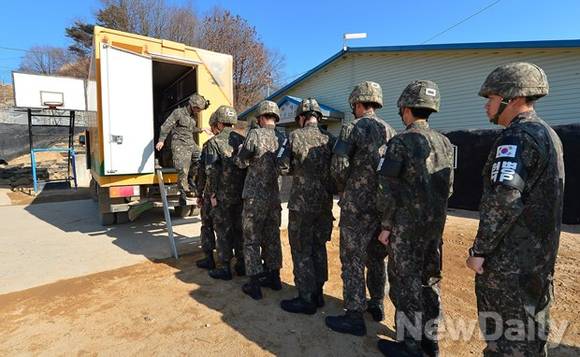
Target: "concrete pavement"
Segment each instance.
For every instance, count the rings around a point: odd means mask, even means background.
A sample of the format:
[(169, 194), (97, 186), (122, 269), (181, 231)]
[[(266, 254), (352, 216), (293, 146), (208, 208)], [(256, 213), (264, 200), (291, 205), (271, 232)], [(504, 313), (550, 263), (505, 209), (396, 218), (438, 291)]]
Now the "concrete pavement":
[[(77, 200), (62, 202), (35, 204), (24, 206), (4, 206), (0, 207), (0, 264), (0, 294), (26, 289), (60, 280), (114, 269), (138, 263), (148, 259), (166, 258), (171, 256), (162, 210), (158, 209), (146, 212), (135, 222), (108, 227), (101, 226), (98, 221), (96, 203), (91, 200)], [(173, 224), (180, 254), (191, 252), (198, 248), (200, 225), (199, 217), (189, 217), (185, 219), (174, 218)]]
[[(172, 257), (162, 209), (154, 209), (144, 213), (134, 222), (106, 227), (100, 225), (97, 214), (97, 204), (89, 199), (59, 202), (31, 204), (26, 206), (0, 206), (0, 294), (8, 293), (46, 284), (61, 280), (114, 269), (139, 263), (144, 261)], [(179, 254), (187, 254), (200, 249), (200, 234), (201, 222), (199, 216), (184, 218), (172, 218)], [(281, 229), (286, 229), (288, 222), (288, 213), (285, 202), (283, 205)], [(339, 210), (335, 203), (334, 214), (338, 218)]]

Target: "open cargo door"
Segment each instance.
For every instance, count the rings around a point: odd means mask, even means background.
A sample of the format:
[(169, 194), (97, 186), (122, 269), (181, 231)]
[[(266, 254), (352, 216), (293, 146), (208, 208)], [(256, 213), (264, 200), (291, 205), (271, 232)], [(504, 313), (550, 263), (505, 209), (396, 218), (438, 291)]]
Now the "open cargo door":
[(114, 48), (107, 44), (102, 44), (100, 49), (102, 114), (104, 151), (104, 175), (110, 175), (154, 173), (154, 147), (152, 61), (149, 57)]

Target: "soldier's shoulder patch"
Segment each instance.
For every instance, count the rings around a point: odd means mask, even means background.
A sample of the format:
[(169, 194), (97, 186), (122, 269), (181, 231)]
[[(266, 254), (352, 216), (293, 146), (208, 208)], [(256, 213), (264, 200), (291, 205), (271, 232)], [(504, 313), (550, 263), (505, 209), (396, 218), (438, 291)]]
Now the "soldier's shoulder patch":
[(510, 157), (512, 158), (516, 157), (516, 154), (518, 150), (518, 146), (516, 145), (499, 145), (496, 150), (496, 158), (506, 157)]
[(520, 139), (516, 136), (505, 136), (499, 140), (496, 150), (495, 158), (491, 168), (490, 178), (492, 185), (502, 185), (514, 188), (522, 192), (524, 188), (527, 177), (526, 169), (522, 160), (521, 159), (521, 146)]

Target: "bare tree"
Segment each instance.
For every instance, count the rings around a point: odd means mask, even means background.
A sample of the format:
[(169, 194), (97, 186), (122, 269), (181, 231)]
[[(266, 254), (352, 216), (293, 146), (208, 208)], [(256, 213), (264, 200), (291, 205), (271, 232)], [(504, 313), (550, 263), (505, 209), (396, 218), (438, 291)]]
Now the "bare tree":
[(90, 62), (90, 57), (78, 57), (72, 61), (63, 65), (58, 71), (58, 75), (72, 77), (81, 78), (85, 79), (88, 77)]
[(199, 46), (214, 51), (233, 55), (234, 104), (237, 110), (241, 111), (249, 107), (262, 98), (263, 89), (274, 84), (278, 78), (283, 59), (280, 55), (266, 48), (260, 39), (254, 27), (241, 17), (221, 8), (216, 8), (202, 20), (199, 31), (200, 37)]
[(196, 45), (197, 39), (196, 34), (198, 21), (196, 16), (191, 7), (172, 7), (169, 11), (169, 17), (170, 21), (168, 21), (167, 26), (162, 37), (178, 42), (193, 46)]
[(69, 62), (69, 56), (67, 52), (64, 48), (45, 46), (34, 46), (24, 55), (21, 61), (19, 70), (27, 72), (50, 75), (56, 75), (62, 66)]
[(191, 4), (179, 6), (169, 6), (165, 0), (101, 0), (104, 8), (97, 12), (97, 23), (103, 26), (124, 31), (157, 38), (162, 38), (193, 45), (195, 40), (195, 30), (197, 22), (197, 18)]

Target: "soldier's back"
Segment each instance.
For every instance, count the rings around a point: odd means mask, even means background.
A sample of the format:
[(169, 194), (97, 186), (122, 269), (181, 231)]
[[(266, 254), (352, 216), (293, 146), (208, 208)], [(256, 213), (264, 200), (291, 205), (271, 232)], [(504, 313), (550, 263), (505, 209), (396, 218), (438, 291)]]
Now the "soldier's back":
[(240, 169), (234, 162), (234, 158), (240, 145), (244, 143), (244, 137), (231, 128), (226, 127), (216, 136), (212, 139), (215, 150), (218, 153), (221, 167), (220, 178), (220, 183), (218, 189), (218, 199), (235, 202), (241, 199), (247, 169)]
[(322, 209), (326, 209), (332, 206), (332, 195), (329, 190), (331, 186), (330, 167), (332, 148), (335, 140), (331, 134), (320, 128), (315, 124), (311, 124), (291, 132), (290, 139), (292, 146), (293, 182), (288, 205), (289, 209), (304, 211), (316, 211)]
[(444, 221), (446, 216), (447, 202), (452, 187), (453, 173), (453, 150), (449, 139), (440, 133), (432, 129), (425, 122), (412, 124), (410, 128), (394, 137), (389, 145), (402, 147), (407, 157), (400, 178), (402, 182), (401, 189), (401, 196), (398, 203), (406, 209), (398, 210), (399, 214), (407, 215), (409, 219), (425, 222)]
[(387, 123), (383, 120), (375, 116), (357, 118), (348, 125), (352, 125), (350, 136), (351, 142), (354, 146), (349, 169), (349, 175), (345, 187), (343, 200), (342, 211), (356, 215), (362, 214), (373, 220), (376, 213), (376, 190), (378, 186), (376, 168), (380, 159), (380, 148), (385, 146), (390, 139), (395, 135), (394, 129)]
[(243, 198), (248, 199), (250, 198), (265, 201), (280, 201), (279, 196), (278, 175), (276, 157), (279, 146), (278, 137), (273, 127), (251, 129), (247, 137), (255, 136), (255, 149), (253, 157), (250, 160), (243, 190)]

